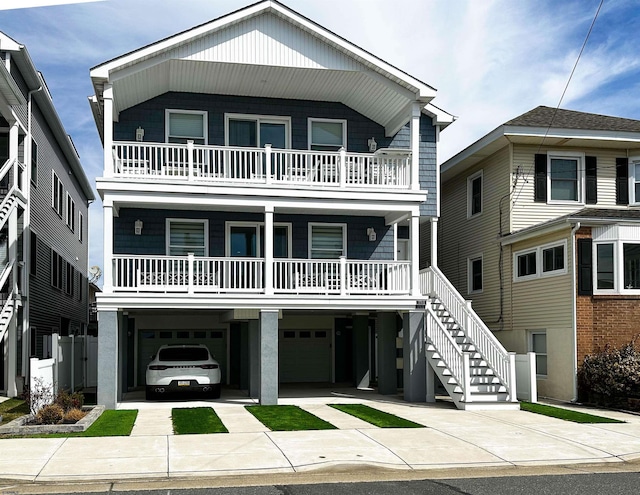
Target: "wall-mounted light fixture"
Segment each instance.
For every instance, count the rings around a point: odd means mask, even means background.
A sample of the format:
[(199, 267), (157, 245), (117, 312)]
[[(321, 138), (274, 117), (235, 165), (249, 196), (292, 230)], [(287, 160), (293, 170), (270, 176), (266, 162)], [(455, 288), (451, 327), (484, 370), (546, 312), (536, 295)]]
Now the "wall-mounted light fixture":
[(367, 228), (367, 234), (369, 241), (373, 242), (376, 241), (377, 237), (376, 233), (374, 229), (375, 228)]
[(136, 141), (140, 142), (143, 141), (144, 136), (145, 132), (143, 128), (139, 126), (136, 130), (135, 137)]
[(368, 139), (368, 147), (370, 152), (373, 153), (377, 150), (377, 144), (374, 137)]
[(134, 226), (134, 231), (135, 235), (141, 235), (142, 230), (143, 226), (143, 222), (139, 219), (135, 221)]

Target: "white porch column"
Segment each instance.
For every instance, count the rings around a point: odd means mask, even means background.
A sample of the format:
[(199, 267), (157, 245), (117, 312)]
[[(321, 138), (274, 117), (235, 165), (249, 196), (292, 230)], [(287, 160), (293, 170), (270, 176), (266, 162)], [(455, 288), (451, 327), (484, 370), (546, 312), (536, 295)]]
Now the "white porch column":
[(431, 252), (430, 262), (431, 266), (438, 267), (438, 217), (431, 217), (431, 244), (430, 248)]
[(419, 269), (419, 260), (420, 256), (419, 251), (419, 238), (420, 234), (419, 221), (420, 217), (416, 215), (412, 215), (410, 225), (410, 242), (411, 246), (410, 250), (411, 268), (411, 281), (412, 295), (416, 297), (420, 296)]
[(113, 289), (113, 207), (110, 201), (105, 200), (103, 208), (103, 252), (104, 256), (103, 267), (104, 280), (103, 285), (103, 293), (111, 293)]
[(419, 177), (419, 146), (421, 106), (419, 102), (412, 102), (411, 107), (410, 136), (411, 152), (412, 153), (411, 160), (411, 190), (420, 190)]
[(274, 224), (273, 219), (274, 213), (274, 209), (273, 205), (266, 205), (265, 208), (264, 235), (264, 273), (265, 295), (273, 295), (274, 291), (274, 279), (273, 275), (274, 271)]
[(113, 89), (111, 84), (107, 83), (104, 87), (103, 94), (103, 102), (104, 106), (103, 115), (104, 120), (103, 123), (104, 150), (104, 177), (113, 177), (114, 168), (112, 151), (113, 147)]

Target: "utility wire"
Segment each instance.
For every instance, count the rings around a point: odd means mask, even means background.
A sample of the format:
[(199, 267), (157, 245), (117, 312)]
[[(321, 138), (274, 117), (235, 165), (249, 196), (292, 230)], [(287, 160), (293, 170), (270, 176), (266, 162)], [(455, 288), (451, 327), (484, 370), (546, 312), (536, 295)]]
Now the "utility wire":
[[(581, 48), (558, 103), (554, 110), (554, 112), (536, 152), (539, 152), (551, 128), (556, 116), (558, 110), (562, 103), (580, 60), (591, 34), (596, 21), (603, 5), (604, 0), (600, 0), (600, 2)], [(534, 165), (531, 165), (525, 175), (518, 191), (511, 204), (510, 211), (512, 211), (522, 191), (524, 185), (527, 181), (533, 169)]]

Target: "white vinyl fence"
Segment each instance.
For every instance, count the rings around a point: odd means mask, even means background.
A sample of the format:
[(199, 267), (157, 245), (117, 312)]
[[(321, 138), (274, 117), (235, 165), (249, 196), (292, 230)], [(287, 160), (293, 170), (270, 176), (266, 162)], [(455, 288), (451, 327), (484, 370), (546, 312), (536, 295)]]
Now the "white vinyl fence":
[(530, 352), (526, 354), (518, 354), (515, 359), (516, 363), (516, 372), (517, 394), (517, 399), (532, 402), (537, 402), (536, 360), (535, 353)]

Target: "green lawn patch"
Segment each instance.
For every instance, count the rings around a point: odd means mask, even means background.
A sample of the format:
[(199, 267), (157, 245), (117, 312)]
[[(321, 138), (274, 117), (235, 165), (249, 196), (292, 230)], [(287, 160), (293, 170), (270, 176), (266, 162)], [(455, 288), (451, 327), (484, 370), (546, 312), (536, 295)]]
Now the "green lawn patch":
[(396, 416), (362, 404), (328, 404), (332, 407), (381, 428), (424, 428), (424, 426), (419, 424)]
[(29, 414), (29, 407), (25, 401), (23, 400), (13, 398), (7, 400), (0, 403), (0, 416), (2, 416), (2, 421), (0, 421), (0, 425), (5, 424), (24, 415)]
[(581, 412), (542, 404), (525, 402), (520, 402), (520, 406), (521, 410), (578, 423), (624, 423), (624, 421), (603, 417)]
[(228, 433), (228, 431), (218, 416), (211, 407), (199, 407), (195, 408), (176, 408), (172, 409), (172, 419), (173, 429), (175, 434), (198, 434), (221, 433)]
[(33, 435), (28, 435), (20, 436), (23, 438), (56, 438), (79, 437), (98, 437), (121, 436), (129, 436), (131, 432), (138, 414), (138, 410), (105, 410), (92, 425), (87, 428), (84, 432), (60, 433)]
[(297, 406), (289, 405), (277, 405), (269, 406), (258, 405), (244, 407), (268, 428), (273, 431), (294, 431), (336, 429), (333, 425), (302, 409)]

